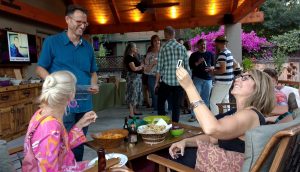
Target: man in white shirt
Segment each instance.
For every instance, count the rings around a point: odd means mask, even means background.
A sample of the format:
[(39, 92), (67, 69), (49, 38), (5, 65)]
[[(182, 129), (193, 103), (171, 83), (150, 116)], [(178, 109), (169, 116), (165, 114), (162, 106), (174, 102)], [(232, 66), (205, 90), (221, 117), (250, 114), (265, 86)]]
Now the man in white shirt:
[(282, 92), (283, 92), (288, 98), (290, 94), (293, 93), (295, 94), (295, 98), (297, 103), (298, 109), (300, 106), (300, 96), (299, 89), (294, 88), (289, 86), (277, 86), (276, 88)]

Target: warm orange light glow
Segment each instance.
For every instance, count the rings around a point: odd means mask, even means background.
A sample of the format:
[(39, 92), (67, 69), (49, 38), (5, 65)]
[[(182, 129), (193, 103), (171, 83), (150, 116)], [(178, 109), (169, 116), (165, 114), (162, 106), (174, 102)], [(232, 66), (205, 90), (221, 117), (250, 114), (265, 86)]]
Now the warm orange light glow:
[(107, 22), (107, 18), (103, 16), (99, 16), (101, 17), (97, 17), (97, 19), (98, 23), (102, 24), (106, 24)]
[(176, 6), (172, 6), (170, 9), (171, 11), (170, 12), (170, 16), (172, 19), (176, 19), (178, 17), (177, 8)]
[(209, 5), (209, 9), (208, 14), (211, 15), (215, 15), (217, 12), (216, 8), (216, 4), (215, 0), (211, 0), (210, 4)]
[(240, 0), (238, 3), (238, 7), (244, 3), (246, 1), (244, 0)]
[(132, 17), (133, 21), (137, 22), (141, 21), (142, 16), (140, 12), (137, 10), (133, 10), (132, 15)]

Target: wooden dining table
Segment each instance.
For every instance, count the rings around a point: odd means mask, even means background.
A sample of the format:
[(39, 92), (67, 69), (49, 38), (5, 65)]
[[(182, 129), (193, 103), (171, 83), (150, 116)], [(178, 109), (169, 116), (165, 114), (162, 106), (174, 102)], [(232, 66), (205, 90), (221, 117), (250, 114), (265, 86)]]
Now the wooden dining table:
[[(183, 140), (183, 139), (193, 137), (197, 135), (203, 134), (202, 128), (193, 126), (180, 123), (178, 123), (172, 122), (173, 126), (178, 126), (184, 128), (184, 134), (178, 137), (174, 137), (169, 133), (166, 138), (162, 143), (154, 144), (150, 145), (143, 142), (141, 138), (139, 138), (139, 141), (135, 146), (131, 147), (127, 142), (123, 142), (120, 146), (115, 148), (105, 149), (106, 153), (120, 153), (126, 155), (128, 158), (129, 163), (128, 164), (131, 169), (132, 165), (130, 161), (135, 159), (161, 150), (169, 147), (174, 143)], [(86, 142), (85, 145), (91, 148), (96, 151), (100, 148), (100, 145), (94, 140), (93, 140)], [(93, 169), (87, 170), (90, 172), (96, 172), (96, 167), (91, 168)]]
[[(127, 156), (129, 161), (138, 158), (155, 152), (169, 147), (174, 143), (186, 138), (192, 137), (203, 133), (202, 129), (199, 127), (197, 127), (180, 123), (173, 123), (173, 127), (175, 125), (184, 128), (184, 134), (178, 137), (175, 137), (169, 134), (168, 134), (166, 138), (162, 143), (154, 144), (150, 145), (145, 143), (139, 137), (139, 141), (135, 146), (131, 147), (128, 143), (124, 142), (118, 147), (109, 149), (105, 149), (107, 154), (108, 153), (119, 153), (123, 154)], [(91, 148), (96, 151), (100, 148), (100, 145), (94, 140), (93, 140), (86, 142), (85, 145)]]

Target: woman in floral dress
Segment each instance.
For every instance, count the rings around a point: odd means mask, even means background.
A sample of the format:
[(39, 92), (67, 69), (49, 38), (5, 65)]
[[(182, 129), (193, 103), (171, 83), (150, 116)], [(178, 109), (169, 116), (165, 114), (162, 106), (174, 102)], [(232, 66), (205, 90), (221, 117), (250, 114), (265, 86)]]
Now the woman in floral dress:
[(31, 120), (28, 129), (25, 139), (24, 150), (24, 159), (22, 165), (22, 170), (25, 172), (29, 171), (32, 172), (39, 171), (56, 172), (65, 171), (72, 172), (83, 171), (89, 167), (88, 165), (89, 161), (76, 162), (72, 149), (86, 141), (82, 128), (95, 121), (97, 117), (96, 113), (92, 111), (86, 113), (72, 128), (68, 134), (63, 124), (62, 119), (66, 111), (68, 104), (74, 99), (76, 79), (74, 75), (67, 71), (59, 71), (51, 74), (52, 75), (47, 76), (43, 84), (42, 92), (40, 98), (40, 109), (36, 111)]

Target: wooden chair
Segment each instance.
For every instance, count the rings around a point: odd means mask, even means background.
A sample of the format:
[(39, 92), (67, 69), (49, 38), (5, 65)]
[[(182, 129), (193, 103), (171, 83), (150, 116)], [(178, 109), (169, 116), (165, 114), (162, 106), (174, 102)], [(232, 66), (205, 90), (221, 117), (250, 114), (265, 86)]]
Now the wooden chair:
[(300, 88), (300, 82), (296, 81), (281, 80), (278, 80), (278, 83), (281, 84), (293, 87), (298, 88)]
[[(298, 124), (278, 132), (272, 136), (265, 146), (257, 160), (251, 169), (251, 172), (258, 172), (266, 161), (268, 157), (272, 155), (273, 150), (276, 150), (276, 154), (273, 159), (272, 164), (269, 171), (271, 172), (292, 171), (296, 171), (300, 169), (300, 124)], [(163, 172), (167, 171), (167, 168), (180, 172), (194, 172), (194, 169), (190, 168), (178, 163), (171, 160), (166, 159), (157, 155), (152, 154), (147, 156), (147, 159), (159, 164), (159, 172)], [(278, 150), (275, 149), (278, 144)]]
[(219, 112), (220, 114), (228, 111), (231, 110), (231, 109), (236, 107), (236, 104), (234, 103), (217, 103), (216, 105), (218, 106)]
[[(254, 165), (251, 170), (251, 172), (258, 172), (262, 166), (263, 164), (272, 153), (272, 151), (277, 148), (276, 147), (278, 144), (278, 148), (269, 171), (273, 172), (282, 171), (294, 171), (291, 169), (300, 169), (300, 156), (299, 152), (300, 144), (300, 124), (298, 124), (293, 126), (286, 129), (280, 131), (273, 135), (266, 145), (265, 146), (259, 157)], [(285, 165), (290, 164), (290, 167)]]
[(16, 162), (20, 164), (20, 167), (16, 166), (15, 169), (16, 170), (17, 170), (21, 169), (22, 165), (22, 161), (24, 157), (23, 153), (24, 149), (24, 147), (23, 146), (19, 146), (17, 147), (13, 147), (15, 148), (8, 149), (8, 154), (11, 155), (16, 155), (16, 160), (15, 158), (12, 162), (14, 165)]
[(22, 152), (24, 151), (24, 147), (22, 146), (17, 146), (19, 147), (12, 148), (8, 150), (9, 155), (12, 155), (17, 153)]

